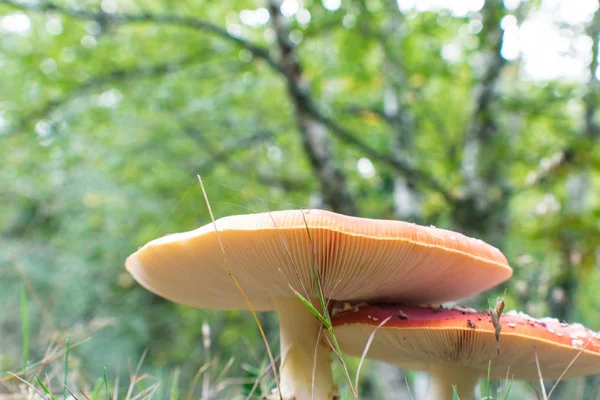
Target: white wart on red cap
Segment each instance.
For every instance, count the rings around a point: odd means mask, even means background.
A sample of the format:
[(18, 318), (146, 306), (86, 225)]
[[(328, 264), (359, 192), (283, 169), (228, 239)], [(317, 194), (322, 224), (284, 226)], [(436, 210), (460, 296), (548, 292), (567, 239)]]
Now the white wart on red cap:
[(510, 311), (500, 317), (501, 327), (500, 342), (496, 342), (495, 329), (489, 313), (472, 311), (460, 308), (451, 309), (385, 305), (348, 307), (347, 311), (335, 312), (332, 320), (336, 337), (343, 352), (360, 357), (373, 330), (387, 318), (391, 318), (376, 332), (366, 358), (384, 361), (408, 369), (432, 372), (432, 399), (452, 398), (452, 385), (457, 385), (461, 400), (472, 398), (474, 386), (478, 378), (487, 376), (489, 364), (491, 360), (491, 378), (503, 379), (507, 376), (525, 380), (538, 380), (535, 352), (538, 357), (542, 374), (545, 379), (557, 379), (581, 350), (585, 347), (584, 351), (566, 373), (565, 378), (596, 374), (600, 373), (600, 339), (596, 333), (578, 324), (567, 324), (551, 318), (535, 319), (520, 312)]
[[(309, 311), (298, 302), (289, 285), (310, 300), (317, 297), (312, 270), (313, 265), (319, 270), (325, 297), (342, 300), (389, 302), (434, 303), (455, 300), (477, 294), (508, 279), (512, 273), (506, 259), (499, 250), (479, 240), (470, 238), (455, 232), (398, 221), (376, 220), (352, 217), (319, 210), (292, 210), (267, 213), (233, 216), (217, 220), (218, 237), (212, 223), (193, 231), (170, 235), (151, 241), (127, 259), (126, 266), (135, 279), (147, 289), (174, 302), (200, 308), (219, 309), (247, 309), (246, 303), (229, 277), (227, 264), (256, 310), (277, 310), (280, 319), (282, 354), (282, 391), (293, 376), (292, 392), (299, 398), (303, 398), (298, 392), (307, 379), (312, 377), (312, 356), (320, 327)], [(324, 380), (316, 383), (315, 399), (320, 400), (322, 386), (330, 385), (329, 355), (317, 361), (317, 377)], [(222, 241), (226, 256), (222, 253), (218, 238)], [(308, 349), (308, 359), (300, 354)]]

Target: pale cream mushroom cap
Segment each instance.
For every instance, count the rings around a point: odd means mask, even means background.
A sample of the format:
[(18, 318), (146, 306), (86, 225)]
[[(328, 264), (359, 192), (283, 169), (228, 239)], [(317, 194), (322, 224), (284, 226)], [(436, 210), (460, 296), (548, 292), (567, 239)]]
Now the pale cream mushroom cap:
[[(481, 241), (452, 231), (397, 221), (357, 218), (320, 210), (291, 210), (266, 213), (233, 216), (219, 219), (216, 223), (230, 269), (257, 311), (274, 309), (274, 298), (294, 297), (289, 285), (307, 297), (317, 297), (311, 266), (315, 259), (321, 271), (325, 297), (342, 300), (425, 303), (451, 301), (475, 295), (508, 279), (513, 274), (506, 259), (498, 249)], [(193, 231), (174, 234), (151, 241), (129, 257), (126, 262), (127, 269), (139, 283), (152, 292), (175, 302), (200, 308), (217, 309), (247, 309), (246, 303), (228, 275), (225, 260), (214, 227), (212, 223)]]

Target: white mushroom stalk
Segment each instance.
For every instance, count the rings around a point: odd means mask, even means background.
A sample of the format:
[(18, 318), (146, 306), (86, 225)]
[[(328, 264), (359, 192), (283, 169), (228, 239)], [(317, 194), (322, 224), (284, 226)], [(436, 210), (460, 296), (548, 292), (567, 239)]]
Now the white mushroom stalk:
[(338, 393), (333, 381), (331, 367), (331, 350), (324, 337), (324, 333), (319, 334), (321, 324), (305, 305), (295, 298), (279, 298), (274, 301), (280, 324), (280, 343), (281, 353), (280, 376), (280, 390), (284, 400), (301, 399), (330, 400)]
[(438, 365), (430, 369), (431, 379), (427, 400), (445, 400), (452, 399), (455, 392), (460, 400), (472, 400), (474, 390), (480, 375), (478, 371), (471, 368), (449, 365)]

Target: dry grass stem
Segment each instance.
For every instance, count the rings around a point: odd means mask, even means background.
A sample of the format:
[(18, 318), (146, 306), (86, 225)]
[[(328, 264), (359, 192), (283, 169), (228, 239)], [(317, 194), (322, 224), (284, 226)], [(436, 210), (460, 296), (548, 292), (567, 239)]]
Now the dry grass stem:
[(571, 367), (592, 342), (593, 341), (600, 335), (599, 331), (594, 337), (587, 342), (585, 346), (581, 348), (579, 352), (577, 354), (571, 361), (559, 377), (556, 382), (551, 389), (548, 395), (548, 398), (550, 398), (557, 387), (559, 383), (560, 383), (564, 376)]
[(279, 389), (280, 385), (273, 356), (264, 330), (252, 305), (239, 283), (232, 273), (229, 264), (228, 260), (216, 223), (204, 185), (200, 176), (197, 175), (203, 194), (216, 234), (226, 266), (229, 277), (230, 277), (240, 293), (243, 297), (250, 311), (251, 312), (259, 330), (265, 346), (270, 362), (272, 363), (273, 371), (280, 400), (283, 400), (281, 392)]
[(367, 342), (360, 359), (356, 374), (355, 380), (355, 384), (356, 396), (358, 398), (359, 389), (358, 388), (358, 384), (361, 368), (374, 338), (377, 331), (379, 329), (389, 321), (392, 317), (390, 316), (383, 320), (373, 331), (370, 335)]
[(413, 394), (412, 394), (408, 380), (406, 376), (404, 377), (405, 381), (405, 382), (407, 389), (409, 395), (411, 400), (414, 400)]
[(539, 381), (541, 390), (542, 399), (544, 400), (548, 400), (548, 398), (544, 384), (538, 356), (536, 347), (534, 345), (534, 354), (538, 373), (539, 377)]

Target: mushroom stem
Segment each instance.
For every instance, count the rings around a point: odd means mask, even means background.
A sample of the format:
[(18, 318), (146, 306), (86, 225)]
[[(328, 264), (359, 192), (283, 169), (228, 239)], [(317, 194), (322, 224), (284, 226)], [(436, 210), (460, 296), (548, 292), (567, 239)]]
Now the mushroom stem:
[(476, 370), (466, 367), (454, 365), (441, 365), (430, 369), (431, 375), (431, 384), (428, 397), (428, 400), (448, 400), (453, 399), (454, 392), (453, 385), (456, 389), (459, 400), (473, 400), (473, 394), (475, 386), (478, 380), (478, 375)]
[(288, 299), (279, 298), (274, 300), (280, 323), (280, 344), (281, 348), (280, 387), (281, 393), (284, 400), (294, 399), (299, 400), (324, 400), (331, 399), (336, 392), (333, 382), (331, 367), (331, 351), (328, 345), (324, 342), (323, 337), (319, 340), (320, 323), (307, 307), (296, 298)]

